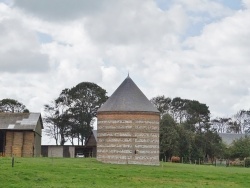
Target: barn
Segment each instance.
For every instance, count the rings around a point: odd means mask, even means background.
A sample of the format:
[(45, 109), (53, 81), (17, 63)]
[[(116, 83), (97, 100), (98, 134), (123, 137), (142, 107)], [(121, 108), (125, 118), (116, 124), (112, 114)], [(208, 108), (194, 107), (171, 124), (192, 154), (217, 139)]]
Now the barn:
[(97, 113), (97, 160), (105, 163), (124, 164), (159, 165), (159, 112), (152, 104), (137, 86), (129, 76), (128, 76), (115, 91), (107, 101), (99, 109)]
[(60, 145), (42, 145), (42, 149), (41, 154), (43, 157), (72, 157), (70, 158), (77, 157), (80, 155), (86, 157), (96, 157), (96, 139), (97, 141), (96, 134), (96, 130), (92, 130), (92, 131), (88, 138), (86, 139), (85, 144), (84, 146), (78, 145), (71, 145), (73, 146), (67, 145), (62, 146)]
[(25, 157), (37, 157), (41, 155), (41, 132), (43, 128), (42, 118), (40, 113), (0, 113), (0, 155), (10, 157), (8, 156)]
[[(85, 144), (85, 148), (87, 148), (89, 153), (90, 153), (91, 158), (92, 157), (96, 157), (96, 153), (97, 137), (97, 130), (92, 130), (92, 131), (90, 135), (86, 140)], [(87, 154), (86, 156), (88, 156)]]

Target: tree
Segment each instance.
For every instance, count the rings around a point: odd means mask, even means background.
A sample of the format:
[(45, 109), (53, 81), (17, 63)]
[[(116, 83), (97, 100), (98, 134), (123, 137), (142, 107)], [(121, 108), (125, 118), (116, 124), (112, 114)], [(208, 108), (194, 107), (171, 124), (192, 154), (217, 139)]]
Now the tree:
[(230, 149), (231, 157), (232, 158), (237, 158), (244, 159), (245, 157), (249, 157), (250, 155), (250, 137), (245, 136), (247, 137), (243, 138), (241, 138), (235, 141), (233, 141), (232, 146), (228, 149)]
[(190, 101), (187, 101), (186, 109), (187, 113), (187, 120), (186, 120), (188, 124), (192, 125), (198, 129), (195, 129), (199, 132), (205, 131), (204, 130), (204, 129), (208, 124), (210, 120), (210, 112), (208, 106), (205, 104), (199, 103), (199, 102), (194, 100), (192, 101), (188, 100)]
[(12, 99), (9, 99), (8, 98), (0, 100), (0, 112), (4, 112), (19, 113), (28, 113), (29, 111), (26, 107), (26, 106), (16, 100)]
[(222, 157), (224, 153), (224, 148), (225, 148), (221, 138), (216, 131), (212, 130), (206, 130), (208, 131), (204, 132), (203, 140), (204, 140), (203, 148), (204, 154), (203, 152), (204, 158), (208, 157), (212, 159), (214, 159), (216, 157)]
[(92, 126), (94, 119), (97, 115), (97, 111), (100, 106), (107, 100), (106, 91), (99, 86), (93, 83), (87, 82), (83, 82), (76, 85), (76, 86), (69, 90), (70, 106), (69, 111), (71, 112), (73, 121), (77, 131), (78, 135), (78, 140), (80, 139), (82, 146), (84, 142), (84, 141), (89, 135), (92, 129)]
[(230, 118), (220, 118), (218, 117), (216, 118), (212, 120), (211, 119), (211, 124), (214, 129), (219, 133), (220, 131), (220, 133), (224, 133), (229, 130), (228, 129), (229, 124), (232, 124), (229, 122), (232, 122), (232, 119)]
[(178, 127), (179, 139), (179, 149), (180, 153), (179, 154), (180, 157), (183, 157), (184, 161), (188, 162), (191, 158), (192, 149), (194, 137), (194, 132), (193, 132), (189, 130), (185, 129), (183, 125), (179, 125)]
[(161, 118), (164, 114), (169, 113), (170, 110), (171, 100), (170, 98), (166, 98), (163, 94), (162, 96), (158, 96), (153, 98), (150, 100), (155, 106), (159, 111), (160, 113)]
[(181, 97), (178, 97), (174, 98), (171, 102), (171, 114), (175, 121), (179, 123), (181, 123), (185, 121), (187, 116), (187, 105), (189, 101), (190, 100), (184, 99), (179, 98)]
[(228, 132), (232, 133), (230, 132), (236, 133), (241, 133), (242, 129), (241, 131), (241, 127), (240, 123), (239, 123), (236, 121), (229, 121), (228, 123), (227, 132)]
[(233, 117), (234, 118), (236, 123), (234, 124), (237, 126), (233, 126), (237, 128), (236, 131), (236, 133), (242, 133), (249, 132), (250, 128), (250, 110), (240, 110), (240, 111), (236, 113)]
[(106, 91), (99, 86), (93, 83), (87, 82), (83, 82), (70, 89), (64, 89), (56, 100), (55, 99), (51, 105), (45, 105), (45, 109), (46, 113), (45, 122), (47, 122), (48, 127), (47, 132), (49, 135), (62, 145), (68, 140), (70, 140), (73, 146), (74, 137), (78, 139), (78, 146), (81, 141), (81, 145), (83, 145), (85, 140), (91, 132), (94, 119), (97, 115), (97, 111), (100, 106), (107, 100)]
[(182, 99), (178, 97), (171, 99), (163, 96), (159, 96), (152, 99), (151, 100), (160, 112), (162, 117), (160, 124), (160, 148), (161, 152), (167, 157), (171, 157), (173, 155), (178, 155), (185, 160), (197, 160), (200, 158), (204, 159), (208, 157), (211, 158), (222, 155), (223, 146), (220, 138), (213, 127), (211, 127), (210, 118), (210, 113), (209, 108), (207, 105), (195, 100)]
[(56, 145), (61, 144), (59, 145), (64, 145), (67, 141), (67, 136), (69, 131), (70, 125), (70, 115), (68, 109), (68, 94), (67, 96), (68, 90), (66, 89), (61, 92), (61, 93), (59, 97), (50, 104), (46, 104), (44, 107), (45, 112), (44, 121), (47, 126), (46, 133), (51, 137), (55, 139), (56, 143)]
[(174, 155), (178, 155), (179, 153), (179, 135), (177, 130), (177, 126), (174, 120), (169, 114), (165, 114), (162, 118), (160, 122), (160, 151), (168, 158), (169, 158)]
[(187, 129), (194, 131), (196, 131), (196, 130), (201, 132), (208, 124), (210, 120), (210, 113), (209, 109), (207, 105), (194, 100), (182, 99), (180, 97), (172, 98), (174, 99), (166, 98), (164, 95), (162, 96), (155, 97), (151, 99), (152, 102), (160, 112), (162, 118), (162, 116), (167, 113), (170, 114), (176, 123), (185, 125)]

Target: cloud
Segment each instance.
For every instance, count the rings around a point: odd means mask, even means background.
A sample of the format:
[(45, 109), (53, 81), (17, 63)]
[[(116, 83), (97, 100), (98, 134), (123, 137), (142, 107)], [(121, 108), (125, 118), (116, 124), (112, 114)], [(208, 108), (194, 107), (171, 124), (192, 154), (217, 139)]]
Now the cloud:
[[(150, 44), (164, 40), (164, 36), (170, 35), (174, 33), (181, 33), (184, 31), (187, 24), (186, 15), (180, 7), (175, 7), (174, 10), (170, 10), (165, 12), (162, 11), (157, 8), (156, 4), (150, 1), (146, 1), (142, 4), (138, 1), (123, 1), (123, 3), (117, 4), (105, 12), (101, 15), (95, 15), (91, 17), (87, 17), (85, 21), (85, 28), (90, 37), (94, 40), (99, 42), (110, 43), (116, 45), (126, 45), (135, 44), (143, 42), (146, 44)], [(178, 21), (173, 19), (178, 16)]]
[(48, 66), (48, 57), (45, 55), (41, 54), (37, 52), (30, 52), (26, 50), (18, 50), (20, 51), (14, 50), (10, 50), (2, 54), (0, 51), (0, 62), (1, 60), (0, 67), (0, 72), (10, 72), (14, 73), (19, 72), (26, 72), (24, 73), (31, 72), (40, 72), (47, 71), (49, 67)]
[(48, 59), (48, 55), (41, 53), (40, 45), (36, 36), (34, 32), (25, 27), (20, 20), (12, 17), (10, 13), (10, 9), (6, 8), (6, 6), (1, 6), (0, 11), (6, 13), (6, 17), (1, 17), (0, 22), (0, 43), (2, 44), (0, 47), (0, 72), (13, 72), (11, 73), (20, 72), (43, 72), (49, 70)]
[(156, 1), (146, 0), (142, 2), (133, 0), (119, 1), (80, 1), (68, 1), (61, 0), (32, 2), (25, 0), (18, 0), (12, 5), (0, 4), (0, 43), (0, 57), (5, 60), (0, 62), (0, 85), (1, 89), (0, 98), (14, 98), (21, 101), (32, 111), (43, 111), (43, 105), (57, 97), (62, 89), (70, 88), (83, 81), (94, 82), (107, 90), (110, 96), (126, 77), (129, 70), (130, 76), (145, 94), (149, 98), (159, 95), (197, 100), (208, 105), (213, 116), (228, 116), (243, 108), (247, 109), (250, 102), (249, 73), (250, 48), (249, 35), (250, 27), (249, 23), (250, 15), (249, 10), (246, 6), (239, 9), (240, 5), (235, 9), (219, 0), (215, 1), (194, 0)]
[(250, 8), (250, 0), (242, 0), (243, 4), (243, 6), (247, 7), (245, 8)]
[(82, 1), (76, 0), (52, 0), (54, 1), (48, 0), (39, 1), (21, 0), (14, 0), (14, 4), (13, 6), (22, 10), (32, 15), (40, 17), (40, 18), (52, 21), (62, 21), (62, 22), (76, 19), (82, 16), (93, 14), (97, 14), (101, 11), (107, 7), (112, 5), (116, 1), (110, 0), (95, 1), (81, 0)]

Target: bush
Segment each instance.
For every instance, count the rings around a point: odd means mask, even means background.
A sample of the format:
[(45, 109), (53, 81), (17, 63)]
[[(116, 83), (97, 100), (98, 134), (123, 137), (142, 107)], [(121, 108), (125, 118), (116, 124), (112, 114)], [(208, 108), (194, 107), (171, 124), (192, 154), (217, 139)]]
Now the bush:
[(244, 161), (243, 161), (238, 158), (233, 161), (231, 161), (229, 162), (230, 166), (236, 166), (240, 167), (240, 166), (244, 167)]
[(245, 167), (250, 167), (250, 157), (247, 157), (245, 160)]

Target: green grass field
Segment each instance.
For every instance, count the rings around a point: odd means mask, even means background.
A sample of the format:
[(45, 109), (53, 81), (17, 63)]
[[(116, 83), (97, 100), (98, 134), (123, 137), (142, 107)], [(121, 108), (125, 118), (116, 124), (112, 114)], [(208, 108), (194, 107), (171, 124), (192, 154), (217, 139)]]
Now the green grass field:
[(103, 188), (108, 187), (115, 187), (119, 188), (124, 187), (151, 187), (198, 187), (228, 187), (236, 188), (239, 187), (250, 187), (250, 168), (226, 167), (219, 167), (198, 165), (163, 163), (159, 167), (152, 166), (130, 165), (120, 165), (104, 164), (90, 158), (15, 158), (15, 167), (11, 168), (11, 158), (0, 158), (0, 187), (19, 187), (31, 188), (40, 187), (61, 187), (65, 188), (70, 187), (99, 187)]

